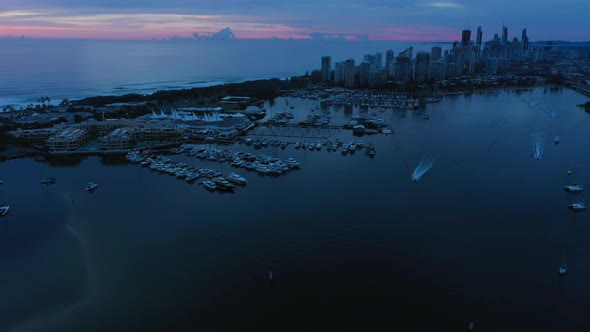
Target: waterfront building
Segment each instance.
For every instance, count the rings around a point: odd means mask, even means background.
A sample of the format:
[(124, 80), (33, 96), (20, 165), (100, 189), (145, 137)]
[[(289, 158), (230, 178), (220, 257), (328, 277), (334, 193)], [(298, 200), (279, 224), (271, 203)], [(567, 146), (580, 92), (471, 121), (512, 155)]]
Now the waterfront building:
[(384, 70), (380, 70), (378, 71), (370, 74), (369, 81), (369, 86), (372, 87), (381, 86), (386, 84), (387, 80), (387, 72)]
[(430, 64), (429, 73), (429, 78), (433, 79), (437, 82), (445, 79), (445, 63), (443, 59), (440, 59), (436, 61), (432, 61)]
[(334, 82), (339, 85), (339, 84), (343, 84), (344, 80), (344, 62), (337, 62), (335, 63), (334, 76)]
[(374, 71), (379, 71), (381, 70), (383, 66), (382, 63), (383, 63), (382, 58), (382, 53), (378, 52), (376, 53), (375, 54), (373, 58), (374, 62), (373, 64), (372, 64), (374, 68)]
[(406, 83), (411, 81), (413, 77), (413, 47), (410, 47), (399, 53), (395, 60), (394, 73), (394, 80), (398, 82)]
[(393, 67), (394, 55), (394, 51), (390, 49), (386, 51), (386, 57), (385, 68), (389, 77), (393, 76), (392, 67)]
[(402, 55), (398, 55), (395, 62), (394, 72), (395, 72), (394, 76), (394, 80), (398, 82), (404, 83), (412, 81), (413, 74), (412, 65), (413, 63), (411, 58)]
[(49, 138), (55, 135), (64, 130), (64, 128), (62, 125), (48, 128), (36, 129), (25, 129), (27, 130), (20, 129), (10, 132), (12, 136), (23, 139), (33, 142), (45, 142)]
[(340, 85), (344, 83), (344, 62), (337, 62), (335, 63), (334, 78), (334, 82), (338, 85)]
[(367, 87), (369, 83), (369, 79), (372, 72), (371, 69), (371, 64), (367, 62), (364, 62), (360, 64), (359, 69), (359, 85), (362, 87)]
[(88, 133), (84, 129), (74, 128), (68, 128), (63, 130), (57, 134), (47, 139), (46, 144), (47, 149), (51, 152), (65, 152), (78, 150), (88, 137)]
[(456, 66), (457, 68), (456, 63), (452, 62), (450, 62), (446, 64), (445, 67), (446, 78), (450, 78), (453, 77), (458, 76)]
[(106, 135), (99, 138), (99, 149), (105, 151), (123, 150), (127, 150), (131, 148), (131, 138), (127, 129), (119, 128)]
[(372, 54), (365, 54), (363, 58), (363, 62), (368, 63), (370, 64), (370, 68), (371, 72), (375, 70), (375, 56)]
[(431, 54), (430, 59), (432, 62), (437, 61), (440, 59), (441, 59), (442, 53), (442, 48), (439, 46), (433, 46), (431, 49)]
[(349, 59), (345, 61), (344, 70), (344, 86), (347, 88), (354, 88), (355, 84), (355, 73), (356, 69), (355, 67), (355, 63), (353, 59)]
[(331, 57), (329, 56), (323, 56), (321, 60), (321, 80), (324, 82), (330, 81), (331, 71)]
[(499, 60), (497, 57), (493, 57), (486, 60), (486, 73), (490, 75), (496, 75), (498, 72), (498, 64)]
[(430, 63), (430, 54), (427, 52), (418, 52), (416, 56), (415, 76), (414, 79), (419, 82), (422, 82), (428, 79), (428, 74)]

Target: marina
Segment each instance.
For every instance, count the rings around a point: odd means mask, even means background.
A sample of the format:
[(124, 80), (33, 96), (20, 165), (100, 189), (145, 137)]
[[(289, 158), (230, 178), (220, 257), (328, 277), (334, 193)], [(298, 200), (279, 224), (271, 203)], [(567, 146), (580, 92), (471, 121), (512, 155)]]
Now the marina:
[[(46, 332), (108, 330), (120, 325), (122, 330), (135, 330), (135, 324), (121, 324), (121, 311), (161, 331), (171, 326), (161, 320), (164, 307), (175, 306), (165, 317), (207, 330), (238, 330), (250, 327), (285, 329), (284, 321), (303, 331), (321, 317), (353, 317), (352, 321), (335, 319), (327, 330), (378, 330), (386, 327), (398, 331), (427, 330), (465, 330), (473, 320), (475, 330), (503, 331), (507, 329), (545, 331), (557, 325), (554, 317), (583, 317), (590, 291), (587, 282), (590, 270), (584, 255), (590, 250), (589, 211), (572, 211), (567, 205), (586, 202), (585, 192), (565, 192), (565, 186), (588, 185), (590, 156), (583, 152), (590, 137), (588, 114), (569, 106), (581, 102), (578, 95), (567, 90), (552, 93), (537, 89), (523, 95), (560, 111), (553, 119), (528, 107), (515, 92), (505, 91), (498, 95), (446, 96), (443, 101), (419, 107), (430, 116), (429, 122), (407, 110), (375, 111), (395, 133), (358, 137), (350, 130), (309, 128), (309, 135), (319, 138), (284, 137), (280, 134), (302, 135), (307, 129), (259, 126), (260, 136), (247, 136), (233, 144), (190, 142), (132, 152), (127, 156), (76, 156), (14, 159), (2, 163), (1, 202), (11, 207), (0, 221), (0, 255), (3, 279), (0, 289), (5, 299), (19, 298), (19, 306), (8, 300), (0, 314), (0, 329), (7, 330), (33, 323)], [(344, 105), (331, 110), (332, 123), (344, 125), (360, 115), (355, 107), (347, 114)], [(535, 133), (549, 143), (558, 133), (562, 143), (545, 145), (541, 160), (530, 157)], [(588, 322), (571, 318), (558, 322), (561, 330), (587, 331)], [(286, 165), (290, 170), (279, 175), (246, 169), (255, 165)], [(64, 308), (47, 319), (38, 294), (44, 294), (45, 305)], [(314, 107), (295, 97), (287, 98), (294, 111)], [(84, 188), (90, 180), (100, 186), (90, 195)], [(284, 98), (268, 113), (283, 112)], [(39, 185), (46, 175), (57, 180), (51, 185)], [(567, 262), (567, 273), (560, 278), (559, 268)], [(122, 306), (110, 310), (115, 296)], [(302, 308), (301, 303), (310, 298), (319, 299)]]

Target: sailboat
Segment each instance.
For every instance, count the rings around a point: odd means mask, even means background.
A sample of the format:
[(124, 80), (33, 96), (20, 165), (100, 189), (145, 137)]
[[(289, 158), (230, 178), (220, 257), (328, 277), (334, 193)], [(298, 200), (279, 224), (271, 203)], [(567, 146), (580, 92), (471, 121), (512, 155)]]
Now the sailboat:
[(438, 85), (435, 79), (434, 84), (434, 93), (432, 97), (427, 97), (422, 99), (423, 102), (426, 103), (434, 103), (439, 102), (443, 99), (439, 98), (437, 98)]

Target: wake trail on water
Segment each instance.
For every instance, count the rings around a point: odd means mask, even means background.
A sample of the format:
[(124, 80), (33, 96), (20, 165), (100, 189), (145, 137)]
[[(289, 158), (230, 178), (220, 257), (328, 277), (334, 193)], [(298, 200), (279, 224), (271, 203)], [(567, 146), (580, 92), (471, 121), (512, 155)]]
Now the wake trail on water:
[[(11, 328), (8, 332), (33, 332), (47, 330), (56, 330), (55, 325), (72, 317), (77, 311), (82, 309), (95, 301), (98, 294), (98, 284), (93, 262), (90, 260), (90, 248), (82, 233), (73, 225), (81, 221), (71, 214), (64, 229), (77, 240), (86, 259), (86, 271), (88, 279), (88, 288), (85, 295), (81, 298), (75, 301), (55, 312), (51, 311), (33, 316), (18, 325)], [(63, 197), (68, 204), (72, 200), (70, 195), (66, 193)]]
[(544, 138), (539, 134), (535, 134), (531, 136), (533, 137), (532, 145), (532, 152), (533, 158), (537, 159), (538, 160), (542, 158), (544, 150)]
[(414, 170), (411, 175), (411, 179), (414, 181), (419, 181), (432, 167), (434, 163), (433, 159), (427, 158), (423, 158)]

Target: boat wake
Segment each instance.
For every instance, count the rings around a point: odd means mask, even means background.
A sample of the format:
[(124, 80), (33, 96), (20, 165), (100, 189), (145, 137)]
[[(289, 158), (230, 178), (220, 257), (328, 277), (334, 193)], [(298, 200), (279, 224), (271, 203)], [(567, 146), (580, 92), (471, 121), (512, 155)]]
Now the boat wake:
[(414, 170), (411, 175), (411, 179), (414, 181), (417, 181), (421, 179), (432, 167), (434, 162), (431, 159), (425, 158), (420, 161), (420, 162)]
[(544, 149), (544, 139), (538, 134), (534, 134), (533, 137), (532, 148), (532, 152), (533, 158), (537, 159), (541, 159), (543, 155)]

